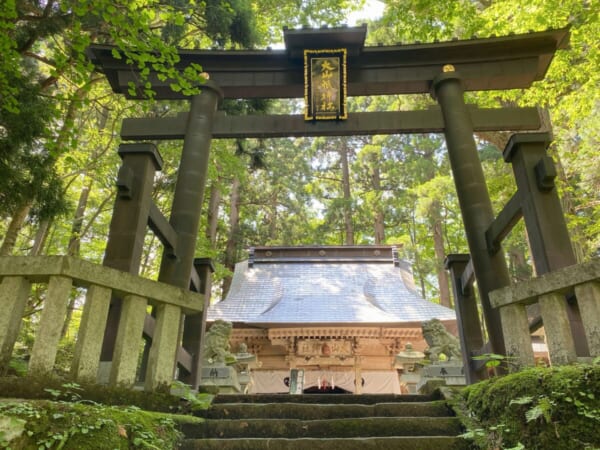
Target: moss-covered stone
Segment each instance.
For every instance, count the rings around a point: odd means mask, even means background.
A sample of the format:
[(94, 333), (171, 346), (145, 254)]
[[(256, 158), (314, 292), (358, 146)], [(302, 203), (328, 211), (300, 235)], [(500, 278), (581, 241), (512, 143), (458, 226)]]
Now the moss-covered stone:
[(13, 417), (25, 421), (22, 434), (13, 437), (10, 442), (0, 441), (0, 447), (9, 445), (12, 450), (47, 448), (58, 448), (69, 450), (124, 449), (149, 448), (171, 449), (176, 448), (182, 437), (179, 431), (181, 423), (202, 421), (195, 417), (143, 411), (133, 407), (109, 407), (105, 405), (47, 401), (43, 400), (5, 400), (0, 403), (0, 416)]
[(0, 377), (0, 398), (42, 399), (67, 401), (76, 400), (85, 400), (108, 405), (118, 405), (127, 406), (134, 405), (144, 410), (177, 413), (189, 411), (189, 405), (178, 397), (172, 396), (166, 386), (154, 392), (146, 392), (125, 387), (111, 387), (104, 385), (89, 383), (71, 383), (69, 380), (57, 377)]
[(470, 449), (468, 442), (461, 438), (436, 436), (438, 437), (385, 437), (363, 438), (330, 438), (326, 439), (318, 438), (289, 439), (273, 438), (245, 438), (224, 440), (220, 439), (186, 440), (181, 446), (181, 450), (211, 450), (268, 450), (272, 449), (283, 450), (466, 450)]
[(481, 446), (501, 445), (507, 448), (521, 443), (527, 449), (569, 449), (600, 448), (600, 366), (581, 365), (547, 368), (535, 368), (485, 381), (468, 387), (462, 392), (462, 399), (470, 417), (476, 417), (477, 421), (468, 424)]

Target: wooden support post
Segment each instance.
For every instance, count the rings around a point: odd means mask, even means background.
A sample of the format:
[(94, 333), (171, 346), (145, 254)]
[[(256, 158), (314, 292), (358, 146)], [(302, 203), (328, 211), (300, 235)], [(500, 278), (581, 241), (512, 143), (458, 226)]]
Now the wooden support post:
[[(538, 133), (516, 134), (511, 137), (503, 153), (505, 161), (511, 163), (521, 202), (522, 212), (526, 227), (534, 265), (538, 276), (569, 266), (576, 264), (576, 260), (560, 201), (554, 182), (556, 173), (552, 159), (547, 155), (546, 150), (551, 140), (550, 133)], [(579, 310), (576, 303), (570, 303), (568, 307), (569, 320), (577, 351), (578, 356), (588, 356), (589, 352)]]
[(111, 385), (133, 385), (136, 380), (136, 373), (138, 361), (142, 343), (142, 336), (145, 318), (146, 314), (147, 302), (145, 298), (134, 295), (128, 295), (123, 299), (121, 313), (115, 345), (113, 360), (111, 368), (109, 381)]
[(103, 264), (110, 267), (134, 274), (138, 273), (152, 201), (151, 197), (155, 172), (162, 169), (162, 158), (153, 144), (143, 143), (139, 144), (120, 144), (119, 153), (123, 161), (117, 182), (118, 194), (115, 202)]
[(461, 254), (454, 254), (446, 256), (445, 267), (450, 273), (452, 283), (458, 326), (459, 336), (461, 345), (463, 362), (467, 384), (471, 384), (486, 378), (483, 374), (477, 372), (474, 368), (471, 358), (482, 348), (484, 343), (477, 305), (472, 285), (463, 285), (462, 280), (462, 276), (467, 266), (470, 259), (469, 255)]
[(577, 361), (577, 355), (573, 338), (571, 331), (567, 309), (567, 303), (564, 294), (558, 293), (549, 293), (539, 297), (538, 302), (539, 303), (549, 352), (550, 362), (554, 365), (561, 365), (573, 363)]
[(153, 390), (162, 384), (169, 384), (173, 381), (179, 333), (179, 322), (181, 318), (181, 308), (171, 305), (161, 304), (154, 309), (156, 318), (151, 346), (148, 359), (148, 367), (145, 378), (145, 389), (149, 391)]
[(66, 277), (52, 276), (49, 281), (47, 292), (47, 297), (42, 312), (38, 330), (36, 334), (29, 364), (29, 372), (34, 374), (45, 373), (50, 373), (53, 369), (63, 326), (66, 315), (67, 308), (72, 287), (72, 280)]
[(0, 287), (0, 306), (3, 311), (0, 315), (0, 375), (5, 373), (12, 355), (13, 349), (18, 336), (26, 303), (30, 293), (31, 287), (30, 283), (25, 277), (16, 277), (8, 276), (3, 278)]
[(441, 107), (444, 120), (444, 132), (448, 149), (449, 159), (457, 192), (471, 256), (480, 294), (480, 300), (493, 353), (505, 354), (505, 349), (502, 328), (498, 311), (492, 308), (489, 299), (489, 292), (510, 284), (510, 278), (503, 251), (499, 251), (493, 255), (488, 252), (485, 233), (494, 220), (493, 210), (473, 134), (473, 127), (464, 98), (464, 91), (459, 74), (450, 66), (446, 66), (443, 73), (439, 74), (432, 82), (432, 92)]
[(575, 286), (575, 291), (584, 328), (591, 357), (595, 358), (600, 356), (600, 282), (589, 282)]
[(512, 304), (499, 308), (502, 324), (506, 345), (506, 356), (509, 357), (509, 371), (517, 371), (525, 367), (534, 366), (535, 362), (528, 322), (526, 307), (520, 304)]
[[(119, 148), (119, 154), (123, 161), (117, 182), (118, 192), (113, 211), (103, 265), (137, 275), (139, 268), (152, 202), (152, 194), (155, 172), (161, 170), (163, 161), (155, 145), (148, 143), (122, 144)], [(121, 299), (113, 298), (109, 312), (101, 357), (102, 361), (108, 362), (112, 360), (119, 320), (121, 304)]]
[(194, 258), (194, 267), (198, 277), (199, 286), (196, 288), (200, 293), (204, 294), (204, 309), (200, 314), (186, 315), (184, 325), (182, 345), (192, 356), (192, 365), (190, 373), (180, 379), (197, 389), (201, 380), (202, 350), (206, 326), (206, 318), (209, 306), (212, 276), (215, 269), (211, 258)]
[(96, 285), (91, 285), (88, 289), (78, 334), (71, 371), (75, 379), (82, 381), (97, 382), (97, 377), (103, 338), (112, 293), (111, 289)]

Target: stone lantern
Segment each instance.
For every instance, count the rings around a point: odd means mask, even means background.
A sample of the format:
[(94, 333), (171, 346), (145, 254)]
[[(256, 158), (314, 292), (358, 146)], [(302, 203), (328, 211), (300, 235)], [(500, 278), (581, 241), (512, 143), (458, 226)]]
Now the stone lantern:
[(416, 386), (421, 380), (421, 365), (419, 363), (423, 361), (425, 357), (424, 353), (413, 349), (412, 344), (409, 342), (405, 344), (404, 350), (398, 353), (395, 358), (394, 367), (401, 372), (400, 379), (400, 383), (405, 385), (408, 389), (408, 393), (416, 393)]

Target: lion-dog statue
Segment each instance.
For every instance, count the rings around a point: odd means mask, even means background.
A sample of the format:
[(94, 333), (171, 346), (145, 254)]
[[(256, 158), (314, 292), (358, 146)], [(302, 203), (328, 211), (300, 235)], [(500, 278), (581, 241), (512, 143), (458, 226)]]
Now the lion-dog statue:
[(455, 358), (460, 360), (461, 356), (460, 346), (457, 338), (448, 332), (442, 323), (439, 319), (430, 319), (432, 320), (422, 322), (422, 331), (424, 338), (429, 346), (425, 351), (425, 354), (431, 362), (435, 362), (439, 360), (439, 355), (443, 354), (450, 360)]
[(234, 363), (236, 361), (236, 357), (230, 352), (230, 345), (229, 340), (232, 329), (232, 323), (221, 320), (216, 320), (212, 325), (205, 335), (204, 350), (203, 356), (204, 360), (211, 364), (215, 363), (230, 364)]

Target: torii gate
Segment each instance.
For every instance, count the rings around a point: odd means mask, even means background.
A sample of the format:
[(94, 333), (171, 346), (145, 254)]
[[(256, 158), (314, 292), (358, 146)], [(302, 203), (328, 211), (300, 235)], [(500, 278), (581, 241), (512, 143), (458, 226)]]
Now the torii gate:
[[(105, 265), (138, 274), (145, 227), (149, 225), (165, 246), (158, 281), (207, 291), (208, 270), (204, 270), (204, 286), (194, 270), (194, 252), (206, 179), (211, 138), (360, 135), (444, 132), (470, 251), (470, 263), (458, 258), (460, 270), (453, 272), (454, 282), (469, 280), (468, 273), (475, 273), (489, 338), (488, 351), (506, 354), (505, 342), (498, 312), (490, 306), (489, 293), (510, 284), (509, 274), (499, 242), (521, 214), (536, 220), (536, 212), (526, 211), (520, 199), (513, 199), (496, 220), (493, 212), (474, 138), (474, 132), (539, 130), (542, 125), (540, 112), (535, 108), (482, 109), (465, 104), (464, 91), (526, 88), (544, 76), (556, 50), (565, 48), (568, 42), (568, 28), (501, 37), (406, 45), (365, 47), (366, 25), (359, 27), (284, 30), (285, 50), (181, 50), (178, 67), (182, 70), (191, 63), (199, 64), (211, 79), (202, 86), (201, 93), (190, 98), (190, 111), (169, 119), (124, 119), (121, 134), (123, 141), (184, 139), (171, 217), (168, 221), (151, 201), (150, 192), (154, 170), (159, 170), (162, 163), (156, 148), (148, 143), (126, 144), (119, 149), (123, 162), (118, 181), (119, 188), (104, 261)], [(299, 98), (305, 95), (304, 50), (345, 49), (347, 56), (347, 96), (430, 93), (440, 106), (420, 111), (350, 113), (346, 120), (307, 120), (301, 115), (228, 116), (216, 111), (222, 98)], [(136, 68), (114, 58), (111, 46), (93, 45), (87, 51), (93, 62), (107, 77), (114, 91), (130, 98), (144, 98), (130, 93), (130, 84), (138, 85), (140, 78)], [(544, 225), (547, 236), (559, 236), (556, 241), (532, 246), (534, 260), (546, 260), (548, 254), (561, 253), (563, 259), (548, 266), (546, 270), (575, 263), (559, 205), (551, 214), (561, 216), (556, 223)], [(183, 335), (183, 351), (179, 360), (190, 375), (186, 380), (196, 386), (199, 374), (202, 318), (186, 317)], [(464, 303), (457, 307), (466, 362), (470, 366), (470, 354), (481, 350), (482, 338), (473, 297), (460, 295)], [(531, 138), (511, 140), (511, 155), (522, 154), (532, 145), (543, 153), (549, 141), (547, 133)], [(157, 100), (186, 99), (151, 72), (150, 79)], [(119, 308), (115, 305), (105, 340), (103, 360), (110, 361), (112, 353), (111, 337), (116, 334)]]

